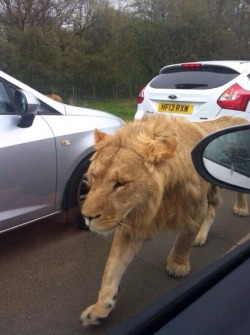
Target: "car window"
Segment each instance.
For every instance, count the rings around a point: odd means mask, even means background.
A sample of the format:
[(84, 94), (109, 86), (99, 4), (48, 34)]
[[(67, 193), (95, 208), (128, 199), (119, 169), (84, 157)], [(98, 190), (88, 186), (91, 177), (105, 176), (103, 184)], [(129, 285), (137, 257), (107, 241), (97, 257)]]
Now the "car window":
[(53, 114), (62, 115), (57, 111), (56, 111), (49, 106), (45, 104), (41, 101), (39, 102), (41, 103), (37, 112), (40, 115), (49, 115)]
[(236, 132), (223, 135), (211, 142), (206, 148), (204, 152), (204, 157), (227, 168), (231, 170), (231, 173), (236, 172), (246, 176), (246, 177), (250, 177), (250, 149), (249, 145), (250, 141), (250, 134), (249, 130), (241, 130)]
[[(51, 107), (47, 105), (41, 101), (40, 100), (40, 105), (38, 109), (37, 114), (41, 115), (41, 114), (45, 115), (49, 115), (54, 114), (61, 115), (60, 113), (56, 111)], [(15, 97), (15, 93), (19, 88), (15, 86), (11, 85), (9, 85), (9, 91), (12, 97), (12, 98), (14, 102)]]
[(5, 88), (4, 84), (0, 80), (0, 114), (7, 114), (12, 112), (12, 108), (10, 100)]
[(191, 67), (177, 66), (166, 68), (161, 70), (160, 74), (156, 77), (149, 83), (152, 88), (169, 89), (196, 89), (200, 90), (209, 89), (215, 88), (224, 85), (239, 75), (238, 72), (229, 68), (221, 66), (201, 65), (203, 66)]

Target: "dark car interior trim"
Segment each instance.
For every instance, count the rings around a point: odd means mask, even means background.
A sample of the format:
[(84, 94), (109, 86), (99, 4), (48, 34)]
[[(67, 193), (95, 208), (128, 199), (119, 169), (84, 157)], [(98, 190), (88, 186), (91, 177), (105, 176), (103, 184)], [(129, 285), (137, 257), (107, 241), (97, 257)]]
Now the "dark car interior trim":
[(184, 280), (182, 284), (174, 290), (171, 291), (156, 302), (140, 311), (138, 314), (126, 321), (109, 332), (108, 335), (149, 335), (153, 334), (166, 325), (178, 315), (187, 308), (199, 298), (227, 276), (234, 271), (250, 257), (250, 239), (248, 241), (234, 249), (199, 273)]

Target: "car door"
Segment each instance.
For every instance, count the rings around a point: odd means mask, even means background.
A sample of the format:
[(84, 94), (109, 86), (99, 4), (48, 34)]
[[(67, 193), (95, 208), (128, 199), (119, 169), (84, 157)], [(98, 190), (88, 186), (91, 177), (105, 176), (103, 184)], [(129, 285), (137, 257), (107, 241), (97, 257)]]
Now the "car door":
[(8, 230), (17, 226), (50, 214), (54, 212), (55, 204), (56, 180), (56, 153), (55, 140), (52, 132), (44, 119), (40, 116), (36, 115), (33, 123), (30, 127), (24, 128), (17, 127), (21, 116), (17, 114), (6, 82), (0, 80), (0, 231)]

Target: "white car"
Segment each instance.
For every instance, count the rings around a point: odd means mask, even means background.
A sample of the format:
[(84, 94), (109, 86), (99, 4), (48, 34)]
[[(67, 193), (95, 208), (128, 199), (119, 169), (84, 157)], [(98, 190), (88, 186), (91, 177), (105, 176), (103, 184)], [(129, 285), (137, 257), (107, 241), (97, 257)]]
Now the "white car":
[(228, 115), (233, 115), (243, 117), (250, 121), (250, 61), (202, 61), (198, 62), (192, 62), (169, 65), (162, 68), (157, 76), (152, 79), (140, 92), (137, 98), (137, 110), (135, 115), (135, 119), (141, 119), (144, 115), (158, 113), (163, 113), (183, 116), (192, 121), (208, 120), (219, 116)]
[(81, 226), (83, 221), (79, 207), (87, 192), (84, 174), (88, 167), (90, 157), (94, 151), (94, 139), (93, 132), (95, 128), (101, 129), (107, 132), (112, 133), (124, 123), (121, 119), (111, 114), (95, 110), (67, 105), (53, 100), (10, 76), (0, 71), (0, 233), (13, 229), (42, 218), (64, 211), (68, 213), (67, 217)]

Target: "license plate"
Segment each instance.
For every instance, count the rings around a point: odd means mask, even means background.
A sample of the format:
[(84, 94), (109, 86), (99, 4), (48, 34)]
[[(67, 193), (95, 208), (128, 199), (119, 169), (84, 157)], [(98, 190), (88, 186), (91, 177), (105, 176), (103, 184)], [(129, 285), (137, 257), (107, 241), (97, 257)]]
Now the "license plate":
[(158, 106), (158, 112), (178, 113), (183, 114), (192, 114), (193, 110), (193, 105), (188, 104), (172, 103), (159, 103)]

